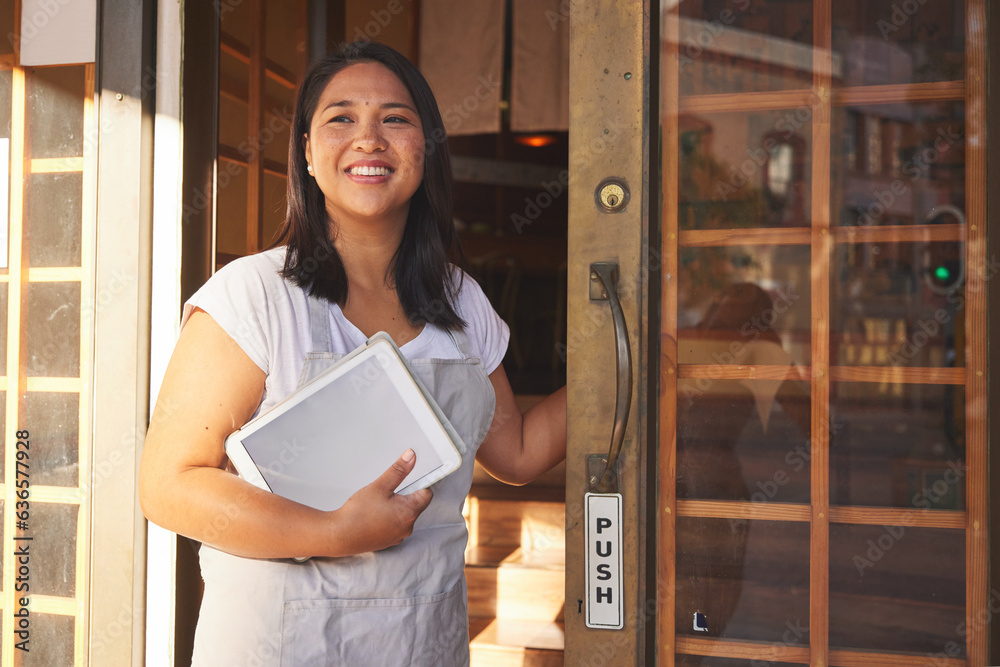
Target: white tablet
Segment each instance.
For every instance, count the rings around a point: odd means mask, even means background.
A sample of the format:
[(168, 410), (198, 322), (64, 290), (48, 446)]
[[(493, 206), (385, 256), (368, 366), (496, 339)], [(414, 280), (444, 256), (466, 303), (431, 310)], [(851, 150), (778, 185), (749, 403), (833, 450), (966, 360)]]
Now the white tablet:
[(340, 508), (352, 494), (381, 476), (409, 447), (416, 453), (416, 466), (395, 491), (404, 495), (429, 486), (460, 467), (466, 447), (441, 410), (411, 370), (388, 334), (380, 332), (276, 406), (251, 421), (225, 439), (226, 453), (241, 477), (257, 486), (322, 511)]

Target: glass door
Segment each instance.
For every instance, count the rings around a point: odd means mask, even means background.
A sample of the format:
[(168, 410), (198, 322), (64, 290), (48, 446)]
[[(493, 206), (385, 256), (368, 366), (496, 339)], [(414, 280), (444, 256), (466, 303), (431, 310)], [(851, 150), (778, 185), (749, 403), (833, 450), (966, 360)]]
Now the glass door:
[(663, 0), (659, 41), (662, 201), (657, 523), (659, 604), (655, 662), (664, 665), (944, 665), (985, 664), (987, 640), (986, 517), (986, 286), (985, 55), (985, 1)]

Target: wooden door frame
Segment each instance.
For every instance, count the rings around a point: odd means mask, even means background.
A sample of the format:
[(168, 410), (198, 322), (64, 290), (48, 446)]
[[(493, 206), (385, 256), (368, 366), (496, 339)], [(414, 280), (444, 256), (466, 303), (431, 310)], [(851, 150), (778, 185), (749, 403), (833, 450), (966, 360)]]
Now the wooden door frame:
[[(988, 182), (1000, 172), (1000, 89), (1000, 47), (1000, 21), (993, 20), (987, 13), (987, 110), (986, 165)], [(989, 559), (990, 573), (988, 577), (990, 595), (996, 589), (998, 580), (996, 573), (1000, 572), (1000, 491), (994, 490), (989, 482), (1000, 481), (1000, 433), (995, 422), (988, 421), (988, 469), (987, 478), (989, 518), (988, 523)], [(1000, 223), (997, 218), (1000, 207), (1000, 187), (987, 190), (987, 244), (989, 261), (1000, 256)], [(991, 350), (996, 350), (1000, 344), (1000, 290), (991, 280), (987, 286), (987, 335)], [(989, 415), (1000, 415), (1000, 391), (995, 390), (1000, 384), (1000, 364), (990, 364), (997, 359), (995, 354), (987, 354), (988, 379), (987, 402)], [(1000, 619), (994, 615), (989, 624), (989, 664), (1000, 663)], [(994, 132), (989, 131), (990, 126), (999, 130)]]
[[(568, 260), (567, 379), (569, 410), (566, 476), (566, 567), (565, 664), (644, 665), (652, 652), (659, 601), (655, 583), (655, 493), (656, 393), (658, 358), (659, 265), (647, 260), (657, 245), (658, 194), (650, 198), (649, 182), (656, 182), (657, 156), (648, 149), (659, 142), (656, 133), (658, 111), (653, 82), (659, 68), (649, 46), (658, 42), (657, 8), (646, 2), (623, 3), (605, 0), (592, 3), (561, 3), (568, 13), (553, 18), (570, 21), (570, 119)], [(619, 262), (619, 291), (632, 350), (632, 403), (619, 465), (623, 512), (624, 629), (590, 629), (585, 624), (584, 537), (584, 501), (587, 455), (608, 453), (615, 408), (615, 349), (608, 303), (590, 301), (590, 263), (601, 261)], [(600, 210), (594, 196), (599, 183), (608, 176), (623, 179), (630, 189), (630, 201), (619, 213)]]

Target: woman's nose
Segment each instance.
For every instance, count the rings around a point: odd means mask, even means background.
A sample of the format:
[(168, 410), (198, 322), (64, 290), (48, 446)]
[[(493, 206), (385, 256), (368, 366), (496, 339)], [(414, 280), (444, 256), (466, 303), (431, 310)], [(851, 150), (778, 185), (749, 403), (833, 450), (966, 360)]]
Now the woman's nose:
[(355, 149), (368, 152), (371, 151), (384, 150), (386, 147), (385, 139), (381, 131), (380, 123), (375, 122), (360, 122), (357, 127), (357, 131), (354, 142)]

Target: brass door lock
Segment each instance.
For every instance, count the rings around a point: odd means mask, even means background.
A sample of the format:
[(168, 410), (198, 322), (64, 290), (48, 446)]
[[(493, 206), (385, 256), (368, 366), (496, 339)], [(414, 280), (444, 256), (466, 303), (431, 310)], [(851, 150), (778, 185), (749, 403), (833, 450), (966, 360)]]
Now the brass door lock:
[(612, 177), (603, 180), (597, 187), (595, 194), (595, 200), (598, 207), (607, 213), (616, 213), (622, 211), (628, 203), (629, 197), (629, 190), (627, 184), (621, 179)]

